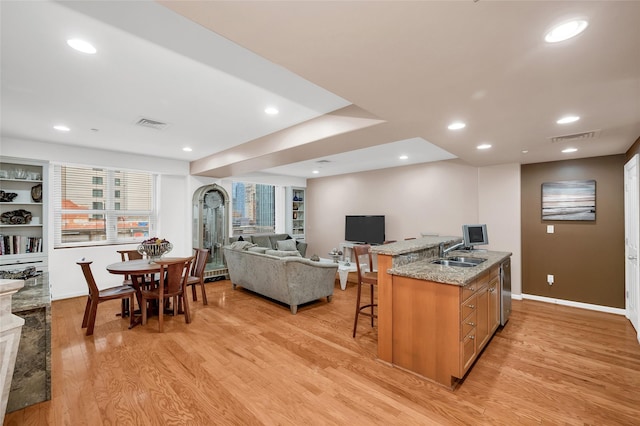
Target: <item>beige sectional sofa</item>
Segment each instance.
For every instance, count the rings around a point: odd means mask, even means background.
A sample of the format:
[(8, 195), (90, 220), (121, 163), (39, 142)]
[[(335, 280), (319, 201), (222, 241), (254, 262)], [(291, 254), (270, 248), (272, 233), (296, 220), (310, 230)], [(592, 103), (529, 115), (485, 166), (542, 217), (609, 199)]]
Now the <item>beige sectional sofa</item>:
[(338, 264), (315, 262), (300, 256), (296, 250), (288, 252), (257, 247), (248, 242), (237, 242), (223, 248), (231, 282), (234, 289), (239, 285), (246, 289), (275, 300), (289, 305), (292, 314), (296, 314), (299, 305), (325, 297), (330, 303), (333, 293)]

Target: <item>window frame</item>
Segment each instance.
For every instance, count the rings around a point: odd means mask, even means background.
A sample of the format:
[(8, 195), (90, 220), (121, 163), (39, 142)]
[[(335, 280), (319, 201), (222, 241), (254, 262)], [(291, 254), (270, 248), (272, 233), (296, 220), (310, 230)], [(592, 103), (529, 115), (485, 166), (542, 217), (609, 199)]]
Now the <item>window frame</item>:
[[(85, 165), (62, 163), (54, 163), (52, 196), (53, 202), (53, 231), (54, 249), (77, 247), (116, 245), (136, 243), (141, 241), (140, 236), (123, 237), (121, 232), (118, 228), (118, 222), (123, 218), (142, 216), (145, 219), (137, 222), (148, 222), (146, 231), (150, 236), (155, 232), (158, 215), (158, 194), (159, 186), (158, 181), (159, 175), (153, 172), (110, 167), (97, 167)], [(66, 167), (76, 169), (86, 169), (88, 173), (99, 169), (106, 174), (103, 193), (104, 209), (62, 209), (62, 182), (61, 171)], [(149, 175), (151, 186), (149, 190), (150, 210), (141, 210), (137, 209), (125, 210), (116, 209), (116, 203), (121, 203), (123, 199), (115, 197), (115, 188), (121, 188), (121, 177), (115, 178), (116, 173), (131, 173)], [(63, 216), (75, 214), (88, 215), (92, 218), (104, 218), (104, 239), (93, 241), (85, 241), (63, 242)], [(91, 195), (96, 184), (93, 178), (86, 183), (86, 189)]]
[[(250, 235), (254, 234), (273, 233), (277, 232), (277, 219), (278, 209), (276, 205), (276, 194), (278, 186), (276, 185), (264, 183), (258, 183), (249, 181), (233, 180), (231, 184), (231, 227), (230, 236), (234, 237)], [(236, 223), (236, 184), (242, 184), (245, 188), (245, 192), (248, 185), (252, 185), (256, 187), (261, 186), (272, 187), (271, 211), (272, 215), (272, 229), (265, 229), (264, 225), (261, 226), (257, 223), (243, 225)], [(256, 196), (253, 200), (256, 202), (260, 199), (256, 195), (258, 190), (254, 190), (252, 195)], [(251, 204), (245, 197), (244, 205)], [(245, 212), (245, 216), (241, 219), (252, 219), (251, 217), (247, 217)], [(253, 217), (254, 221), (257, 221), (258, 217)]]

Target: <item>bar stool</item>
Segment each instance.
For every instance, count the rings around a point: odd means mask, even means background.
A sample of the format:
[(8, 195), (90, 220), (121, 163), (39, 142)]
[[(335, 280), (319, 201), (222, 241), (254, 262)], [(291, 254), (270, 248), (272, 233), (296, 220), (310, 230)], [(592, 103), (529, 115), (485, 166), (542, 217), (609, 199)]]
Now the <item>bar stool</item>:
[[(378, 318), (373, 308), (377, 308), (374, 297), (374, 287), (377, 286), (377, 272), (372, 271), (373, 266), (372, 257), (370, 249), (371, 245), (357, 245), (353, 247), (353, 251), (356, 263), (358, 277), (357, 290), (357, 296), (353, 336), (355, 339), (358, 320), (359, 316), (362, 315), (371, 317), (371, 326), (374, 327), (374, 318)], [(361, 305), (361, 294), (363, 285), (370, 285), (370, 303)], [(368, 256), (368, 271), (365, 270), (366, 264), (361, 264), (360, 260), (361, 256)], [(369, 308), (371, 312), (366, 312), (364, 311)]]

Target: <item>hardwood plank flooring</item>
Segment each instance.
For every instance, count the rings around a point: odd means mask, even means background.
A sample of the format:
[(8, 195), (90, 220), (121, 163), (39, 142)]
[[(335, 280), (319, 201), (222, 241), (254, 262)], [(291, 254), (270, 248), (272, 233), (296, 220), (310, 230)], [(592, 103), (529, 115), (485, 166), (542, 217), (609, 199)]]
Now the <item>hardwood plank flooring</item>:
[(5, 415), (4, 425), (339, 425), (516, 425), (565, 424), (640, 425), (640, 347), (631, 324), (624, 317), (531, 301), (514, 301), (511, 319), (495, 336), (463, 382), (453, 392), (412, 374), (376, 360), (377, 330), (361, 320), (356, 339), (351, 337), (355, 307), (355, 287), (351, 282), (345, 292), (337, 284), (332, 303), (323, 300), (301, 307), (296, 315), (291, 315), (288, 308), (244, 290), (232, 290), (229, 280), (207, 283), (209, 306), (192, 302), (193, 323), (186, 325), (182, 315), (166, 318), (164, 334), (159, 333), (157, 318), (151, 317), (147, 325), (127, 330), (128, 320), (115, 317), (119, 301), (100, 304), (93, 337), (85, 337), (81, 324), (85, 298), (55, 301), (52, 305), (52, 400)]

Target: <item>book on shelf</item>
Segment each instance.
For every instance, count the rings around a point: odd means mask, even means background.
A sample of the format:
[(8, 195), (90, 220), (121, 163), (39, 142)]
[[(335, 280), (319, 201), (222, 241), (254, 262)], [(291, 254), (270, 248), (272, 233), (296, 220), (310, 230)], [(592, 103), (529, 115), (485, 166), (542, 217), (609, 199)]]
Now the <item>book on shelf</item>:
[(42, 245), (42, 237), (33, 237), (18, 235), (4, 235), (0, 234), (0, 255), (8, 255), (34, 253), (41, 253), (43, 248)]

